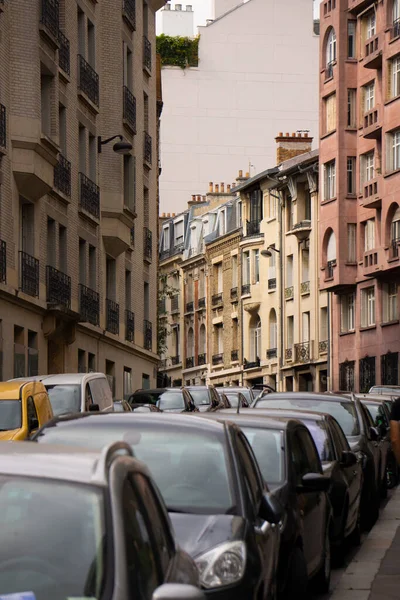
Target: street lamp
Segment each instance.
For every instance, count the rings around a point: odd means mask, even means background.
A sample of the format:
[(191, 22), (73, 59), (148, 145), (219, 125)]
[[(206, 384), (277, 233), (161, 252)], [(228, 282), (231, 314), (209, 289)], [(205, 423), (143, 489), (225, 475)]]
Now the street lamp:
[(130, 142), (124, 140), (122, 135), (115, 135), (103, 141), (101, 137), (102, 136), (98, 136), (98, 153), (102, 153), (102, 146), (107, 144), (115, 139), (119, 139), (120, 141), (114, 144), (113, 149), (115, 153), (124, 155), (128, 154), (132, 151), (133, 147)]
[(280, 250), (275, 248), (272, 244), (267, 247), (268, 248), (261, 251), (261, 255), (265, 257), (270, 257), (272, 256), (272, 252), (270, 251), (275, 251), (275, 252), (280, 254)]

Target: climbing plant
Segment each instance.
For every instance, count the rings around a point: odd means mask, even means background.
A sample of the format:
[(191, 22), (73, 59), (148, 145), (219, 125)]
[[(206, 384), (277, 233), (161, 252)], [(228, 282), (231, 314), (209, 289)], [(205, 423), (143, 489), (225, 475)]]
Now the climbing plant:
[(176, 294), (178, 290), (171, 286), (167, 282), (167, 278), (164, 274), (159, 276), (158, 299), (158, 308), (157, 331), (157, 354), (160, 356), (164, 354), (168, 348), (168, 336), (171, 335), (171, 330), (168, 326), (166, 319), (160, 319), (160, 316), (166, 313), (166, 299)]
[(162, 34), (157, 36), (156, 43), (157, 52), (161, 57), (161, 61), (162, 65), (174, 66), (178, 66), (184, 69), (188, 67), (194, 67), (198, 66), (198, 52), (200, 35), (194, 38), (178, 36), (169, 36)]

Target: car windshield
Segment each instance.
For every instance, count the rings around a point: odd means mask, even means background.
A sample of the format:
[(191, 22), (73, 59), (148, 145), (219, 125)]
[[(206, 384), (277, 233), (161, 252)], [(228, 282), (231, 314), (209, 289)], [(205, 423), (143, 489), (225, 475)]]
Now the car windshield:
[(17, 400), (0, 400), (0, 431), (7, 431), (21, 428), (22, 424), (22, 418), (21, 401)]
[(214, 434), (199, 432), (190, 427), (174, 426), (164, 423), (152, 425), (148, 423), (133, 424), (131, 420), (128, 427), (124, 424), (100, 423), (102, 417), (97, 417), (98, 422), (87, 425), (81, 422), (76, 422), (72, 425), (60, 425), (43, 429), (38, 442), (73, 445), (99, 449), (117, 440), (123, 440), (132, 445), (135, 456), (148, 465), (169, 509), (176, 512), (187, 512), (207, 514), (224, 514), (233, 512), (234, 498), (226, 449), (222, 441)]
[(313, 439), (319, 454), (321, 461), (325, 462), (333, 460), (331, 445), (329, 441), (327, 429), (322, 421), (317, 421), (306, 419), (301, 418), (301, 420), (308, 429)]
[(161, 410), (168, 410), (179, 409), (184, 410), (185, 406), (183, 394), (181, 391), (174, 392), (165, 392), (158, 397), (157, 403), (157, 407)]
[(325, 413), (329, 414), (336, 418), (346, 436), (352, 436), (359, 435), (360, 431), (355, 406), (351, 401), (331, 401), (295, 398), (291, 399), (286, 398), (278, 399), (271, 398), (261, 399), (256, 403), (256, 408), (274, 408), (289, 409), (298, 408), (309, 411)]
[(202, 390), (202, 389), (197, 390), (192, 388), (189, 389), (190, 394), (192, 397), (196, 406), (210, 405), (210, 400), (209, 396), (208, 391), (207, 389)]
[(17, 594), (28, 590), (33, 593), (36, 600), (66, 600), (70, 598), (83, 598), (98, 599), (102, 598), (106, 567), (106, 542), (103, 501), (101, 492), (87, 486), (36, 479), (0, 476), (0, 522), (2, 542), (0, 550), (0, 595)]
[(254, 398), (251, 390), (248, 388), (243, 387), (243, 388), (240, 389), (240, 391), (244, 396), (249, 404), (249, 405), (253, 402)]
[(239, 399), (238, 394), (230, 394), (226, 393), (226, 397), (227, 397), (232, 408), (237, 408), (239, 403)]
[(69, 413), (81, 412), (81, 390), (79, 385), (59, 385), (46, 385), (46, 387), (52, 407), (54, 416)]
[(283, 447), (283, 432), (278, 430), (265, 429), (257, 428), (253, 428), (241, 425), (241, 428), (248, 439), (259, 464), (261, 472), (265, 481), (269, 484), (282, 482), (284, 478), (284, 467), (282, 445)]

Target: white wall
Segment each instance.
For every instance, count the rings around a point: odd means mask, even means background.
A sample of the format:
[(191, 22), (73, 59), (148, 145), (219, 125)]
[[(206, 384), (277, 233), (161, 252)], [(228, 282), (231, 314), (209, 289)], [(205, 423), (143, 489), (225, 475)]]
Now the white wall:
[(232, 182), (240, 169), (247, 170), (250, 161), (253, 165), (252, 174), (276, 164), (275, 137), (280, 131), (285, 132), (308, 129), (318, 139), (318, 84), (319, 38), (313, 34), (313, 0), (250, 0), (237, 9), (206, 27), (200, 27), (200, 67), (191, 69), (163, 68), (163, 92), (164, 106), (161, 125), (162, 174), (160, 180), (161, 210), (178, 212), (185, 209), (191, 194), (205, 193), (209, 181)]
[(161, 10), (156, 13), (156, 21), (157, 35), (162, 34), (162, 33), (169, 36), (185, 36), (190, 37), (194, 36), (194, 11), (186, 11), (186, 4), (182, 4), (182, 11), (172, 10)]

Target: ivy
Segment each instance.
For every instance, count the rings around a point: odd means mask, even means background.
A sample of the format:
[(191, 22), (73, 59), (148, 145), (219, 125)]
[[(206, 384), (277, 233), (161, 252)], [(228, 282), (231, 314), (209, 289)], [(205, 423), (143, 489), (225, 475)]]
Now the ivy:
[(159, 276), (158, 301), (158, 309), (157, 332), (157, 351), (158, 355), (165, 354), (168, 348), (168, 337), (172, 333), (170, 328), (163, 319), (160, 319), (160, 314), (165, 314), (165, 302), (167, 298), (170, 298), (180, 291), (167, 284), (167, 275), (163, 274)]
[(176, 36), (169, 36), (162, 34), (157, 36), (156, 43), (157, 52), (161, 57), (161, 61), (162, 65), (174, 66), (178, 66), (184, 69), (188, 67), (197, 67), (199, 61), (198, 52), (200, 35), (195, 38)]

